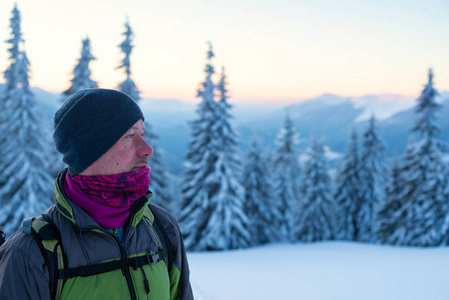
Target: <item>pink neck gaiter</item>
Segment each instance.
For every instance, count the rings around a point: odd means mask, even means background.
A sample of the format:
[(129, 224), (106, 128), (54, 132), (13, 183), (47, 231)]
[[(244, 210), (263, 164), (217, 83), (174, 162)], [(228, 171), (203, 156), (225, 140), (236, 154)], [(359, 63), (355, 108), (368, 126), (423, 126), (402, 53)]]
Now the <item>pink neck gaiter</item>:
[(147, 166), (134, 171), (120, 174), (100, 176), (83, 176), (79, 175), (71, 177), (67, 171), (64, 183), (64, 190), (68, 198), (76, 204), (82, 209), (96, 222), (104, 229), (113, 229), (121, 227), (125, 224), (126, 219), (129, 215), (134, 202), (148, 192), (150, 181), (150, 168)]

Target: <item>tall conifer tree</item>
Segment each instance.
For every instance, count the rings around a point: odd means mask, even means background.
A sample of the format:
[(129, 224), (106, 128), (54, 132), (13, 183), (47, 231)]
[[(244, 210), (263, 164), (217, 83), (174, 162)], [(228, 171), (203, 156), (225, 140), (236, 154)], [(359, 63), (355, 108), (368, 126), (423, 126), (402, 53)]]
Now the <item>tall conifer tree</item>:
[(358, 229), (356, 221), (356, 217), (360, 206), (359, 201), (360, 197), (358, 188), (359, 182), (359, 157), (357, 141), (357, 135), (354, 130), (351, 135), (351, 139), (349, 143), (344, 157), (341, 163), (339, 172), (337, 175), (336, 186), (334, 198), (340, 209), (339, 233), (337, 238), (345, 240), (354, 240), (358, 235)]
[(192, 137), (187, 155), (187, 168), (184, 177), (184, 182), (182, 188), (182, 199), (180, 221), (184, 229), (183, 233), (185, 242), (187, 249), (196, 250), (204, 250), (204, 244), (200, 249), (198, 246), (200, 242), (204, 237), (203, 232), (208, 225), (208, 216), (204, 216), (204, 211), (209, 212), (212, 210), (209, 197), (215, 192), (217, 188), (205, 183), (211, 171), (210, 165), (216, 160), (214, 155), (217, 151), (217, 147), (213, 142), (215, 138), (213, 130), (214, 126), (216, 109), (217, 104), (214, 100), (215, 92), (215, 86), (212, 81), (212, 76), (215, 72), (212, 62), (214, 56), (211, 43), (207, 54), (207, 63), (205, 68), (206, 78), (198, 92), (197, 97), (201, 98), (202, 100), (198, 107), (197, 112), (198, 118), (191, 123), (191, 131)]
[(251, 239), (251, 244), (255, 245), (267, 243), (275, 241), (278, 235), (277, 231), (277, 227), (273, 224), (273, 220), (279, 220), (281, 217), (274, 202), (274, 198), (272, 192), (273, 188), (270, 176), (270, 172), (266, 162), (262, 157), (262, 149), (256, 139), (253, 139), (249, 150), (246, 157), (243, 175), (243, 183), (245, 190), (244, 211), (248, 218), (249, 228)]
[(276, 201), (277, 209), (280, 213), (281, 219), (277, 220), (278, 234), (279, 241), (286, 241), (292, 238), (294, 223), (295, 212), (297, 211), (299, 196), (299, 184), (300, 168), (297, 156), (297, 147), (299, 144), (299, 136), (288, 114), (285, 119), (284, 125), (278, 135), (276, 142), (278, 146), (275, 156), (276, 156), (274, 163), (275, 167), (275, 177), (274, 190)]
[(21, 17), (20, 12), (17, 7), (16, 3), (12, 11), (12, 16), (10, 20), (11, 37), (6, 41), (9, 45), (8, 51), (9, 53), (9, 59), (10, 65), (4, 73), (4, 77), (6, 81), (7, 87), (8, 90), (13, 88), (16, 85), (15, 80), (15, 76), (14, 72), (15, 68), (15, 65), (18, 60), (20, 52), (19, 45), (23, 42), (21, 30)]
[(224, 75), (222, 77), (220, 91), (220, 102), (214, 102), (214, 92), (216, 88), (212, 81), (212, 76), (215, 72), (210, 60), (214, 57), (211, 43), (207, 53), (206, 76), (198, 95), (202, 100), (197, 111), (199, 118), (191, 123), (193, 136), (187, 156), (188, 162), (184, 183), (182, 190), (183, 200), (180, 222), (184, 225), (184, 240), (187, 248), (193, 250), (225, 250), (246, 247), (249, 242), (249, 234), (247, 228), (247, 219), (243, 211), (242, 200), (244, 196), (244, 189), (238, 181), (240, 177), (239, 159), (236, 153), (236, 138), (233, 130), (229, 123), (229, 115)]
[[(67, 90), (63, 92), (64, 96), (69, 96), (80, 90), (90, 88), (97, 88), (98, 86), (97, 82), (91, 79), (91, 72), (89, 66), (90, 62), (96, 59), (91, 53), (90, 45), (90, 41), (87, 36), (82, 42), (81, 56), (78, 60), (78, 62), (73, 71), (73, 77), (71, 80), (71, 86)], [(64, 102), (65, 98), (62, 99)]]
[(360, 206), (357, 216), (358, 236), (357, 240), (365, 242), (375, 242), (374, 230), (376, 218), (376, 211), (384, 201), (388, 170), (386, 165), (385, 148), (384, 144), (381, 140), (379, 135), (374, 116), (371, 116), (368, 127), (363, 136), (362, 152), (360, 162), (360, 182), (359, 186)]
[(294, 233), (294, 239), (305, 242), (309, 242), (323, 240), (329, 240), (334, 238), (337, 224), (338, 208), (332, 196), (331, 190), (330, 179), (328, 172), (327, 161), (325, 156), (324, 147), (321, 143), (314, 141), (308, 151), (308, 159), (305, 164), (302, 172), (301, 197), (296, 219)]
[[(403, 244), (404, 239), (407, 229), (405, 225), (407, 211), (410, 203), (407, 199), (402, 197), (402, 192), (404, 181), (403, 175), (407, 172), (399, 164), (399, 162), (395, 161), (391, 170), (390, 181), (386, 188), (384, 201), (380, 205), (376, 213), (375, 234), (376, 240), (382, 243), (395, 244)], [(411, 158), (410, 155), (414, 152), (407, 146), (406, 157)]]
[(125, 39), (119, 46), (124, 55), (124, 57), (121, 63), (118, 67), (123, 69), (126, 75), (126, 79), (118, 85), (119, 90), (127, 94), (132, 98), (136, 100), (140, 98), (140, 93), (136, 85), (129, 75), (131, 75), (130, 62), (130, 56), (132, 51), (134, 47), (132, 43), (133, 42), (134, 34), (131, 27), (130, 28), (128, 18), (125, 23), (125, 31), (121, 34), (125, 36)]
[(51, 205), (51, 197), (53, 190), (53, 180), (48, 173), (48, 162), (44, 154), (48, 153), (47, 126), (41, 123), (43, 119), (37, 110), (35, 100), (29, 85), (29, 62), (23, 47), (23, 41), (20, 30), (20, 13), (16, 6), (12, 10), (11, 27), (11, 39), (7, 40), (10, 45), (10, 65), (5, 75), (7, 82), (7, 87), (1, 99), (3, 109), (0, 113), (0, 176), (2, 180), (0, 188), (0, 206), (2, 210), (0, 217), (0, 223), (9, 234), (18, 229), (23, 219), (39, 214)]
[(442, 106), (435, 101), (437, 92), (433, 85), (433, 72), (429, 69), (428, 82), (418, 100), (418, 104), (416, 110), (418, 117), (417, 121), (412, 130), (419, 135), (419, 139), (414, 146), (414, 159), (407, 162), (406, 168), (407, 172), (405, 179), (402, 196), (407, 197), (410, 202), (409, 210), (407, 212), (407, 231), (403, 242), (408, 245), (421, 246), (432, 246), (439, 245), (444, 237), (445, 233), (443, 228), (447, 228), (449, 220), (449, 214), (447, 202), (448, 178), (447, 164), (443, 161), (442, 150), (446, 147), (438, 139), (440, 129), (437, 123), (437, 112)]

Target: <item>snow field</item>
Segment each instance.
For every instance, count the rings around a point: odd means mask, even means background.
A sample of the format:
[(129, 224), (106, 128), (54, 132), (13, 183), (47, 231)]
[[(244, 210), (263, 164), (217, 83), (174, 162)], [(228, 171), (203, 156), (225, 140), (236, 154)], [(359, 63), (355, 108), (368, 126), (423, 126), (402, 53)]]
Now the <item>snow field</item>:
[(193, 292), (196, 300), (253, 299), (262, 300), (267, 299), (342, 300), (449, 300), (449, 248), (412, 248), (372, 245), (344, 242), (322, 242), (310, 244), (275, 244), (243, 250), (223, 252), (197, 252), (188, 254)]

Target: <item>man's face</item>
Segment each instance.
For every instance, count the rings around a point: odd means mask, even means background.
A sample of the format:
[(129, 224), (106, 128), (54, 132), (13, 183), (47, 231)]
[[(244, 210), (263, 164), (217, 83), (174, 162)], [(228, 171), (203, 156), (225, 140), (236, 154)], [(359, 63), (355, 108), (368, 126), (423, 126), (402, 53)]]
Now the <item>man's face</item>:
[(79, 174), (84, 176), (111, 175), (129, 172), (143, 167), (147, 165), (147, 159), (153, 154), (153, 150), (151, 147), (143, 138), (145, 126), (143, 121), (139, 120), (104, 154), (101, 157), (85, 170)]

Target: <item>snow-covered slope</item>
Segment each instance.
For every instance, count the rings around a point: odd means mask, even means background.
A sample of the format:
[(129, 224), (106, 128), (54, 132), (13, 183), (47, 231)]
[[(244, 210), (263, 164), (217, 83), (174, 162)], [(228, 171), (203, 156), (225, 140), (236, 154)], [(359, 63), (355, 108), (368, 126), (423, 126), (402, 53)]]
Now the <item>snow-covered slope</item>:
[(357, 117), (356, 122), (365, 121), (369, 119), (373, 114), (377, 119), (377, 120), (381, 121), (393, 116), (397, 113), (409, 109), (415, 105), (415, 98), (406, 96), (398, 95), (368, 95), (363, 97), (351, 98), (351, 102), (353, 103), (355, 108), (362, 108), (361, 114)]
[(449, 248), (412, 248), (384, 246), (339, 242), (324, 242), (312, 244), (275, 244), (244, 250), (226, 252), (188, 253), (191, 276), (191, 282), (196, 300), (248, 300), (255, 299), (259, 300), (288, 299), (317, 300), (449, 300), (449, 286), (446, 281), (449, 276)]

